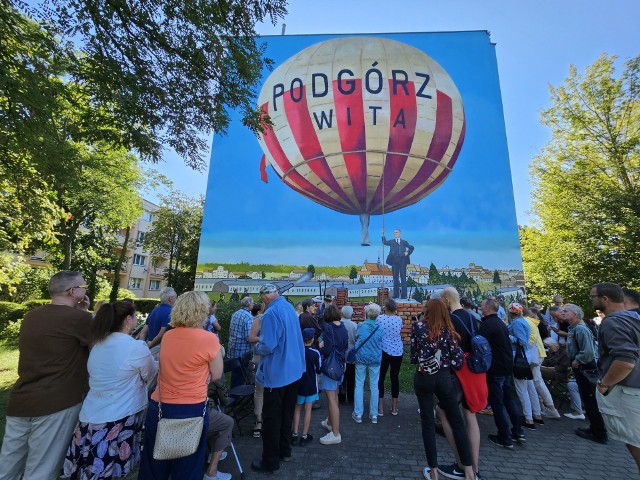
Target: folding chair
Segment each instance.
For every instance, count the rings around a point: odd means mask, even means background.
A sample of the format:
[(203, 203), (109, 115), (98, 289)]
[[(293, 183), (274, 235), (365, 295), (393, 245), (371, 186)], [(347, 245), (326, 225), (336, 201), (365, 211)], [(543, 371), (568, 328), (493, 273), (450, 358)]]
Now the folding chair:
[(253, 400), (255, 392), (255, 385), (250, 377), (248, 374), (246, 366), (237, 358), (232, 359), (226, 359), (224, 363), (224, 372), (226, 373), (238, 368), (241, 370), (243, 377), (247, 383), (229, 389), (229, 394), (230, 402), (227, 406), (226, 413), (233, 418), (241, 436), (242, 432), (240, 421), (253, 413)]
[[(223, 412), (225, 407), (230, 404), (230, 399), (224, 396), (224, 393), (220, 391), (225, 389), (222, 380), (215, 382), (211, 382), (208, 387), (209, 408), (217, 408), (218, 411)], [(241, 478), (244, 478), (244, 472), (238, 457), (238, 455), (232, 440), (231, 440), (230, 444)], [(220, 388), (221, 385), (224, 388)], [(234, 422), (235, 424), (235, 417)]]

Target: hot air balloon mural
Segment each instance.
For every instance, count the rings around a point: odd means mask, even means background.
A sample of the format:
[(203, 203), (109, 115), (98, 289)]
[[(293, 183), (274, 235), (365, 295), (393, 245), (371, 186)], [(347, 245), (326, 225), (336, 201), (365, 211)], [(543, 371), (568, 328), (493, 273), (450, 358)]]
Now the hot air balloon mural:
[(327, 40), (308, 47), (291, 57), (271, 73), (262, 87), (258, 101), (259, 109), (272, 120), (259, 139), (264, 155), (261, 162), (262, 179), (266, 182), (266, 165), (270, 165), (285, 184), (308, 199), (335, 211), (361, 217), (361, 244), (369, 245), (368, 224), (371, 215), (381, 215), (415, 204), (438, 188), (452, 171), (462, 147), (465, 135), (465, 116), (461, 97), (452, 79), (440, 65), (422, 51), (400, 42), (386, 38), (352, 37)]

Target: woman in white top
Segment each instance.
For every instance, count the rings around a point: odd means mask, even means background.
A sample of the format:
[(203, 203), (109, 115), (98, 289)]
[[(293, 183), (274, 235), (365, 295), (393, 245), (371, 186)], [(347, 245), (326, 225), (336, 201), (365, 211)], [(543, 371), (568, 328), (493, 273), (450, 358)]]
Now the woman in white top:
[(94, 343), (88, 362), (89, 382), (90, 390), (83, 403), (79, 416), (79, 421), (67, 452), (62, 472), (64, 477), (102, 479), (127, 476), (140, 459), (140, 445), (145, 409), (148, 403), (146, 382), (157, 374), (158, 364), (153, 358), (145, 342), (133, 339), (129, 334), (136, 324), (135, 304), (131, 301), (120, 301), (103, 305), (97, 313), (93, 325)]
[(401, 330), (403, 325), (403, 321), (397, 314), (397, 307), (396, 303), (393, 299), (389, 299), (385, 302), (384, 309), (384, 313), (378, 317), (377, 321), (383, 329), (382, 344), (382, 359), (378, 384), (379, 395), (378, 416), (383, 416), (384, 412), (384, 384), (387, 371), (390, 366), (391, 394), (391, 415), (398, 415), (399, 378), (399, 374), (404, 351), (401, 335)]

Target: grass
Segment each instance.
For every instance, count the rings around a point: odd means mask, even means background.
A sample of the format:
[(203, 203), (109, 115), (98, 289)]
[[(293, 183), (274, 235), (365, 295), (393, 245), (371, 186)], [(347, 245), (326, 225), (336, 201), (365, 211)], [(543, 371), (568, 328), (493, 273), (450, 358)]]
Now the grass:
[(4, 435), (6, 414), (6, 410), (10, 392), (18, 376), (17, 372), (19, 352), (17, 346), (0, 342), (0, 445)]

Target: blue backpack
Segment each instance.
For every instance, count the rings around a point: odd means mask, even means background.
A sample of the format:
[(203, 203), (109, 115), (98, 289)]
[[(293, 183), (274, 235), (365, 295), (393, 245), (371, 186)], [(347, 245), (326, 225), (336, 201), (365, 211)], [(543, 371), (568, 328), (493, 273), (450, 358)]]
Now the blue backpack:
[(453, 314), (460, 321), (462, 325), (471, 337), (471, 351), (467, 359), (467, 364), (470, 370), (474, 373), (485, 373), (490, 369), (492, 358), (492, 353), (490, 345), (487, 339), (480, 335), (475, 333), (474, 323), (475, 323), (474, 319), (469, 313), (469, 321), (471, 329), (468, 328), (463, 320), (458, 315)]

